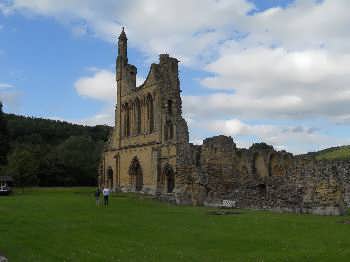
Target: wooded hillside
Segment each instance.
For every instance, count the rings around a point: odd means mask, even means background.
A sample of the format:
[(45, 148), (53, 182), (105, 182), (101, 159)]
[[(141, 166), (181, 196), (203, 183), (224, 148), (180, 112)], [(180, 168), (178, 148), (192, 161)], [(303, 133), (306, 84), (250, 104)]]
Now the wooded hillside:
[(9, 175), (13, 177), (17, 186), (89, 186), (96, 185), (97, 170), (104, 144), (107, 140), (112, 127), (105, 126), (97, 126), (93, 127), (85, 126), (59, 121), (13, 115), (14, 114), (3, 114), (4, 123), (8, 122), (6, 135), (9, 146), (9, 150), (7, 154), (7, 163), (4, 162), (0, 170), (2, 175)]

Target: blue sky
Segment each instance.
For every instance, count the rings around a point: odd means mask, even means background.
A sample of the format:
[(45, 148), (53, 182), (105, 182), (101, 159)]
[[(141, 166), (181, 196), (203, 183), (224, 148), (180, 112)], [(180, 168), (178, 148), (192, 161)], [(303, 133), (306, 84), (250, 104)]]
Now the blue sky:
[(231, 135), (240, 147), (249, 147), (251, 143), (265, 141), (279, 150), (283, 149), (296, 153), (301, 153), (344, 144), (350, 144), (349, 132), (350, 114), (350, 31), (347, 26), (350, 22), (350, 4), (347, 0), (330, 1), (300, 0), (292, 1), (200, 0), (174, 1), (136, 0), (124, 1), (64, 0), (60, 1), (46, 0), (0, 0), (0, 98), (4, 103), (5, 111), (18, 114), (63, 120), (90, 125), (113, 123), (115, 84), (113, 80), (116, 54), (116, 39), (123, 24), (126, 28), (129, 40), (129, 62), (138, 66), (138, 80), (140, 84), (147, 74), (150, 63), (157, 62), (158, 54), (167, 52), (180, 59), (180, 76), (185, 117), (189, 124), (192, 143), (200, 143), (205, 137), (221, 134)]

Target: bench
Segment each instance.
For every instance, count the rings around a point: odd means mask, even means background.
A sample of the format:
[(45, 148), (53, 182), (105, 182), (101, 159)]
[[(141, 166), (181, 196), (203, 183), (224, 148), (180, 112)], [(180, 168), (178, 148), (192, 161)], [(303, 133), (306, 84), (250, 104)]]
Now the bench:
[(221, 208), (235, 208), (236, 206), (236, 201), (232, 200), (222, 200)]

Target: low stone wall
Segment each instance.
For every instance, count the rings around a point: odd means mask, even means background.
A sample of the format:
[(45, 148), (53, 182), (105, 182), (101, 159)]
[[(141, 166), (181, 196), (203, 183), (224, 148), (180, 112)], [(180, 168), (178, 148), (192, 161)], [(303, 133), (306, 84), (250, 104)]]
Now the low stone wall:
[(284, 151), (278, 152), (266, 144), (256, 144), (247, 150), (237, 149), (231, 137), (219, 136), (206, 139), (201, 147), (194, 150), (197, 154), (196, 159), (191, 154), (192, 164), (187, 165), (187, 173), (190, 178), (185, 182), (178, 186), (176, 198), (178, 204), (210, 205), (215, 206), (224, 199), (235, 200), (238, 207), (245, 208), (266, 209), (302, 213), (310, 213), (322, 215), (339, 215), (344, 214), (346, 207), (350, 207), (350, 161), (317, 161), (310, 157), (296, 157)]

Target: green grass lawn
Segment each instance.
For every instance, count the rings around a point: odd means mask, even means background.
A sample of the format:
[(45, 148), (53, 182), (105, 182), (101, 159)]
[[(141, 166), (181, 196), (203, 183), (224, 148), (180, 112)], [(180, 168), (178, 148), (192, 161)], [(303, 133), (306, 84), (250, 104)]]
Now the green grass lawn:
[(112, 197), (109, 208), (96, 207), (91, 193), (93, 189), (78, 189), (40, 189), (26, 190), (24, 194), (18, 194), (8, 197), (0, 197), (0, 252), (6, 255), (10, 262), (19, 261), (160, 261), (332, 261), (350, 261), (350, 225), (339, 222), (350, 219), (350, 217), (325, 217), (309, 215), (281, 214), (269, 212), (242, 210), (242, 214), (220, 216), (208, 214), (208, 208), (174, 206), (147, 199), (142, 199), (133, 195), (117, 195)]

